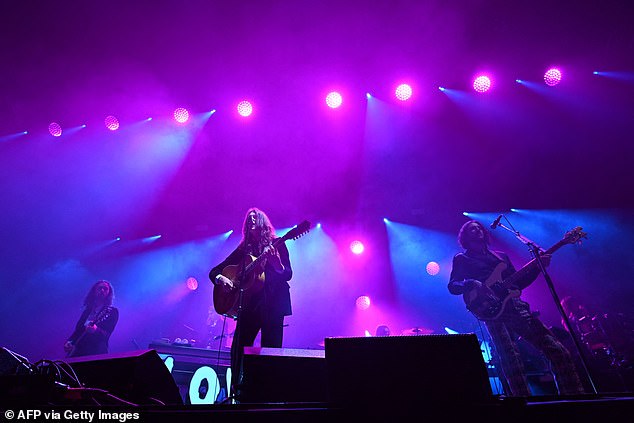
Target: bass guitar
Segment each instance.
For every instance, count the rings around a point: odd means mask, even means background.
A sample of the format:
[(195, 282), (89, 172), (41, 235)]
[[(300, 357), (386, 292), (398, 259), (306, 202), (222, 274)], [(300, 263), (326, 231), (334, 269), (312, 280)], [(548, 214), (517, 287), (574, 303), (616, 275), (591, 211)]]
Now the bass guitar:
[[(501, 315), (508, 301), (521, 295), (521, 290), (529, 286), (532, 282), (521, 284), (523, 279), (537, 268), (538, 264), (537, 260), (533, 259), (517, 271), (505, 279), (502, 278), (502, 272), (507, 268), (507, 264), (503, 262), (498, 264), (495, 268), (492, 273), (482, 285), (464, 293), (463, 298), (468, 310), (472, 312), (479, 320), (495, 320)], [(565, 245), (580, 242), (581, 238), (586, 238), (587, 234), (583, 232), (581, 227), (577, 227), (565, 233), (562, 239), (551, 247), (542, 253), (542, 255), (550, 255)]]
[[(228, 287), (221, 284), (215, 284), (213, 291), (213, 300), (214, 308), (218, 314), (237, 319), (237, 305), (241, 290), (244, 293), (252, 293), (257, 292), (263, 288), (264, 284), (264, 274), (263, 270), (265, 255), (263, 254), (257, 257), (250, 255), (246, 255), (242, 263), (235, 265), (228, 265), (222, 270), (221, 274), (232, 281), (233, 287)], [(290, 239), (295, 240), (309, 232), (311, 224), (307, 221), (303, 221), (283, 236), (275, 239), (271, 245), (274, 247)]]

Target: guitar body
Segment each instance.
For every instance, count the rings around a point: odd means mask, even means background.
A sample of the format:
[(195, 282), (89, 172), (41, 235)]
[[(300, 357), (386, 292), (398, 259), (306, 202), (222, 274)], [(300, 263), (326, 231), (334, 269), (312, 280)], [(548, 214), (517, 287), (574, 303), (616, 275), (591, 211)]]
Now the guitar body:
[[(266, 259), (264, 254), (257, 257), (250, 255), (245, 256), (242, 262), (235, 265), (228, 265), (222, 270), (221, 274), (232, 281), (234, 288), (229, 288), (221, 284), (215, 284), (213, 291), (213, 300), (214, 308), (218, 314), (230, 317), (237, 319), (238, 300), (241, 292), (244, 297), (258, 292), (264, 288), (265, 277), (264, 270)], [(305, 220), (289, 231), (282, 237), (276, 238), (272, 244), (274, 248), (277, 244), (282, 243), (290, 239), (298, 239), (307, 233), (310, 228), (310, 222)]]
[(214, 308), (218, 314), (224, 315), (235, 319), (237, 316), (238, 301), (241, 288), (243, 291), (243, 295), (259, 292), (264, 287), (264, 280), (263, 263), (259, 266), (263, 269), (258, 269), (254, 272), (247, 272), (242, 281), (240, 277), (241, 272), (257, 259), (253, 256), (247, 255), (240, 264), (226, 266), (220, 274), (231, 280), (233, 284), (233, 288), (229, 288), (219, 284), (214, 285), (213, 296)]
[[(505, 279), (502, 278), (502, 274), (507, 267), (506, 263), (502, 262), (498, 264), (490, 275), (480, 288), (475, 288), (463, 294), (463, 298), (468, 309), (480, 320), (495, 320), (502, 314), (508, 301), (521, 295), (521, 290), (531, 284), (533, 279), (527, 283), (523, 279), (531, 272), (537, 268), (537, 260), (533, 259), (519, 270), (514, 273)], [(564, 245), (579, 242), (581, 238), (586, 238), (587, 234), (583, 232), (581, 227), (576, 227), (567, 232), (561, 240), (541, 254), (552, 254)]]
[[(109, 318), (112, 311), (112, 307), (108, 306), (105, 307), (99, 312), (94, 321), (90, 322), (92, 326), (92, 324), (97, 325), (102, 322)], [(71, 350), (67, 353), (66, 357), (73, 357), (77, 351), (78, 345), (79, 346), (88, 333), (85, 327), (84, 331), (79, 338), (75, 341)]]
[(519, 297), (522, 292), (518, 289), (512, 289), (505, 287), (504, 281), (502, 277), (502, 273), (507, 267), (506, 263), (500, 262), (496, 267), (491, 274), (480, 288), (475, 288), (463, 294), (463, 298), (468, 309), (480, 320), (493, 320), (498, 318), (502, 313), (507, 302), (513, 298)]

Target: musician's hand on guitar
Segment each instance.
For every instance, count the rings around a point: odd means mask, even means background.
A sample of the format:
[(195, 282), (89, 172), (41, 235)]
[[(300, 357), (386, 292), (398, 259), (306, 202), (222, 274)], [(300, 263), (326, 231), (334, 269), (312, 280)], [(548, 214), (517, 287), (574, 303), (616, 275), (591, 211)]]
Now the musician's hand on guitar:
[(96, 324), (92, 323), (91, 324), (86, 326), (85, 329), (86, 332), (89, 333), (94, 333), (96, 332), (98, 328), (97, 328)]
[(220, 285), (222, 287), (228, 289), (233, 289), (234, 285), (231, 279), (228, 278), (221, 274), (219, 274), (216, 278), (216, 285)]
[(481, 288), (483, 284), (479, 280), (473, 279), (466, 279), (464, 282), (464, 288), (468, 290), (479, 289)]
[(279, 253), (275, 247), (271, 245), (264, 248), (263, 254), (267, 256), (266, 257), (267, 261), (271, 264), (273, 268), (276, 272), (280, 273), (284, 270), (284, 266), (282, 265), (281, 260)]
[(73, 350), (73, 343), (71, 341), (67, 341), (64, 345), (64, 347), (63, 347), (65, 352), (68, 353)]

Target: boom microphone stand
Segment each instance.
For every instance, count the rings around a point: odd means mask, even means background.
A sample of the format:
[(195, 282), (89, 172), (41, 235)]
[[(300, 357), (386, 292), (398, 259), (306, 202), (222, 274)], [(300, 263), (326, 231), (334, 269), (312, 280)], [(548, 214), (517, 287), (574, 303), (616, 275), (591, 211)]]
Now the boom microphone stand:
[[(528, 247), (530, 253), (538, 264), (539, 268), (545, 279), (548, 287), (554, 300), (556, 306), (574, 343), (577, 352), (581, 360), (584, 369), (594, 394), (597, 394), (597, 390), (588, 369), (585, 356), (582, 352), (578, 338), (576, 333), (572, 326), (557, 294), (552, 280), (545, 267), (542, 261), (541, 256), (545, 251), (534, 242), (524, 236), (517, 231), (505, 215), (501, 215), (491, 224), (491, 229), (495, 229), (498, 226), (514, 234), (517, 239)], [(499, 222), (501, 217), (504, 217), (510, 228)]]

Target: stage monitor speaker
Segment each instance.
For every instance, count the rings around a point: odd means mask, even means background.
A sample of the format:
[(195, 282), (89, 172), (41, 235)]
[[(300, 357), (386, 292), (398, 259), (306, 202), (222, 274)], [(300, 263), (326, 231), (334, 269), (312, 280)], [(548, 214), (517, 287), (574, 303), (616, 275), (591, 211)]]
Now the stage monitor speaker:
[(328, 392), (326, 370), (326, 364), (323, 350), (311, 350), (280, 348), (269, 348), (245, 347), (245, 352), (243, 358), (243, 385), (239, 399), (243, 403), (277, 403), (281, 402), (324, 403), (328, 401)]
[(325, 354), (328, 376), (329, 398), (332, 403), (343, 405), (366, 405), (377, 406), (381, 404), (403, 407), (416, 407), (426, 403), (481, 403), (491, 401), (493, 396), (485, 364), (476, 334), (458, 334), (454, 335), (438, 335), (325, 338)]
[(88, 388), (95, 388), (103, 390), (125, 401), (140, 405), (155, 405), (159, 404), (174, 405), (182, 405), (183, 401), (178, 388), (168, 368), (155, 350), (143, 350), (117, 354), (111, 354), (73, 358), (65, 360), (76, 373), (81, 383)]

